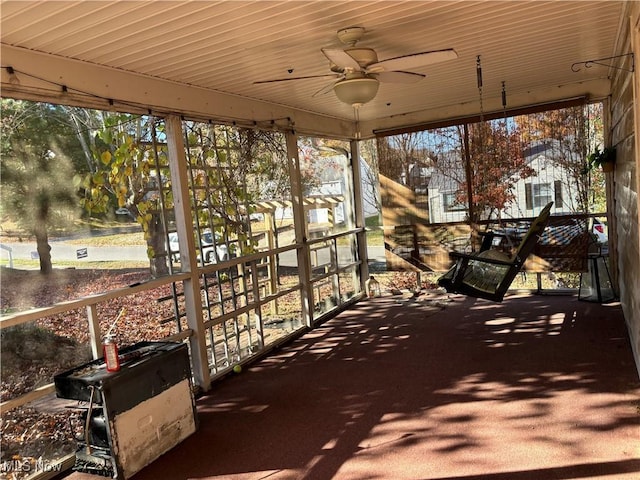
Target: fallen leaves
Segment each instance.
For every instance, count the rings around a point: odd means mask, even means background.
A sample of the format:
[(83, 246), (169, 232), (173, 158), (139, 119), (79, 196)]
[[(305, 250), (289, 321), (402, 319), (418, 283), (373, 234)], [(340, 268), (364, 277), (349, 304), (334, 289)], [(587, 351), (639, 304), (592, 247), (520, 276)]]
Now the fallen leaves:
[[(86, 309), (82, 308), (3, 330), (0, 394), (3, 401), (20, 396), (42, 385), (51, 383), (55, 374), (83, 363), (91, 359), (89, 326)], [(147, 280), (150, 276), (147, 269), (131, 270), (57, 270), (47, 276), (35, 271), (3, 269), (1, 299), (3, 312), (47, 306), (116, 289)], [(75, 442), (69, 421), (75, 414), (70, 411), (55, 412), (24, 406), (2, 414), (0, 422), (2, 465), (13, 468), (8, 478), (22, 478), (33, 472), (39, 458), (54, 459), (75, 451)], [(146, 340), (159, 340), (177, 331), (176, 321), (161, 324), (160, 320), (174, 315), (174, 304), (171, 300), (159, 302), (159, 298), (171, 298), (171, 285), (161, 287), (129, 295), (98, 304), (96, 308), (102, 334), (105, 333), (120, 311), (126, 310), (115, 326), (116, 341), (123, 346)]]

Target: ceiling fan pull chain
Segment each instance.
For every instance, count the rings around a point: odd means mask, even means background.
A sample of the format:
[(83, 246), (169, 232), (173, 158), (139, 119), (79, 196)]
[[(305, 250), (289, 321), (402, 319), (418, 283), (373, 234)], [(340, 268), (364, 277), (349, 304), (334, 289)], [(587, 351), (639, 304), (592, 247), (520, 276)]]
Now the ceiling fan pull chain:
[(355, 138), (356, 140), (360, 140), (361, 136), (360, 130), (360, 126), (359, 105), (353, 105), (354, 110), (355, 130)]

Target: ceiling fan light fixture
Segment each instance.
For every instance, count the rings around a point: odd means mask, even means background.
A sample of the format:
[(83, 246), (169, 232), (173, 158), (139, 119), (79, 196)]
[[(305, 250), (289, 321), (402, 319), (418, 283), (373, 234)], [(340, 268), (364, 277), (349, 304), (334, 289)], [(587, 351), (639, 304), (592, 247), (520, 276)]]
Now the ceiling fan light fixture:
[(378, 79), (365, 77), (366, 78), (357, 78), (341, 80), (334, 85), (334, 92), (339, 100), (355, 107), (367, 103), (375, 98), (379, 87), (379, 83)]

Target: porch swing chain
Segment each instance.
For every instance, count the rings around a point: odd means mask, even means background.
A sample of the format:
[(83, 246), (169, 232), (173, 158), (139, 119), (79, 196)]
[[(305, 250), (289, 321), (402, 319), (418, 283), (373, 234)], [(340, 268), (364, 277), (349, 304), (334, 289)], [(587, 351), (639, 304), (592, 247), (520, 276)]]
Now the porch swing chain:
[(480, 55), (478, 55), (476, 63), (477, 85), (479, 94), (480, 110), (480, 123), (482, 123), (484, 118), (483, 105), (483, 88), (482, 69)]
[[(477, 88), (478, 86), (480, 113), (480, 122), (479, 139), (484, 150), (483, 127), (484, 118), (483, 97), (483, 84), (481, 58), (478, 54), (476, 62)], [(503, 116), (505, 124), (506, 145), (507, 153), (508, 155), (509, 143), (509, 135), (507, 115), (507, 111), (506, 86), (505, 81), (502, 81), (501, 100), (502, 100)]]
[(508, 158), (509, 152), (510, 142), (508, 118), (507, 113), (507, 102), (505, 81), (501, 81), (502, 89), (501, 93), (503, 112), (504, 124), (505, 142), (505, 152)]
[[(469, 147), (469, 126), (465, 124), (465, 143), (466, 157), (465, 166), (467, 182), (468, 213), (471, 229), (471, 242), (473, 250), (478, 239), (477, 230), (477, 226), (475, 223), (475, 214), (473, 206), (473, 194), (472, 179), (473, 173), (471, 169), (471, 153)], [(482, 70), (480, 56), (478, 54), (476, 61), (476, 66), (477, 84), (479, 96), (480, 117), (478, 127), (478, 139), (480, 148), (484, 148), (483, 137), (483, 130), (482, 125), (484, 121), (483, 96), (483, 89)]]
[[(503, 110), (504, 128), (505, 140), (505, 154), (506, 158), (509, 158), (510, 142), (510, 135), (508, 122), (507, 111), (507, 106), (506, 87), (504, 79), (501, 83), (502, 87), (501, 93), (501, 97)], [(501, 212), (500, 210), (497, 210), (498, 225), (503, 226)]]
[(507, 107), (506, 94), (505, 81), (502, 81), (502, 93), (501, 91), (502, 99), (503, 115), (506, 123), (507, 118), (506, 105)]

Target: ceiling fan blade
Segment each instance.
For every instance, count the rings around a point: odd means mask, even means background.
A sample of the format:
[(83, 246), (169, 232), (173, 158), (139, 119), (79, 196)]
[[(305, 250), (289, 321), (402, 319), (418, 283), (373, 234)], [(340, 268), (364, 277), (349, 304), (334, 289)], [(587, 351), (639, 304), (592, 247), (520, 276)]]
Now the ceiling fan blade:
[(400, 71), (384, 71), (379, 73), (372, 74), (382, 82), (396, 83), (409, 84), (415, 83), (421, 80), (426, 77), (426, 75), (417, 73)]
[(447, 49), (443, 50), (418, 53), (384, 60), (368, 66), (367, 71), (370, 73), (376, 73), (386, 71), (404, 71), (428, 65), (458, 58), (457, 53), (452, 49)]
[(322, 95), (323, 95), (331, 91), (336, 83), (340, 80), (339, 79), (334, 81), (333, 81), (326, 85), (322, 88), (313, 94), (312, 97), (316, 97)]
[(254, 85), (288, 81), (297, 80), (312, 79), (317, 78), (336, 77), (336, 74), (323, 74), (321, 75), (300, 76), (298, 77), (288, 77), (284, 78), (267, 80), (257, 81), (252, 82)]
[(330, 62), (340, 67), (354, 71), (361, 71), (362, 69), (360, 65), (356, 60), (343, 50), (337, 49), (322, 48), (321, 50), (324, 55), (328, 58)]

